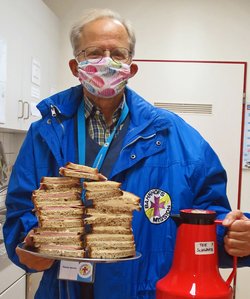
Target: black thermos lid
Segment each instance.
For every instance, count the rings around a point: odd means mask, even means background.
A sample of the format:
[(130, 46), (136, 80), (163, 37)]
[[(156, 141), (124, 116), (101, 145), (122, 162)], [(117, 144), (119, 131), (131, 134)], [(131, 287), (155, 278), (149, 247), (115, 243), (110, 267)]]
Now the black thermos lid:
[(214, 220), (216, 219), (216, 212), (214, 211), (208, 210), (190, 209), (185, 209), (180, 211), (180, 215), (181, 221), (182, 223), (193, 224), (202, 224), (200, 225), (214, 224)]

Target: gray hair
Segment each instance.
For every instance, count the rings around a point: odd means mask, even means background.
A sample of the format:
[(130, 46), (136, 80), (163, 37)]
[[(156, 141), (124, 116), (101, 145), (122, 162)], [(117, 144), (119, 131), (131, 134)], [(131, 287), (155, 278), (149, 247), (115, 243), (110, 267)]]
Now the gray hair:
[(130, 46), (130, 51), (132, 52), (132, 56), (134, 55), (135, 49), (135, 45), (136, 41), (134, 29), (129, 21), (124, 19), (116, 12), (109, 9), (88, 9), (90, 10), (86, 10), (84, 15), (83, 15), (79, 21), (74, 24), (70, 32), (70, 39), (73, 50), (73, 53), (75, 57), (78, 53), (76, 52), (79, 51), (79, 42), (81, 38), (81, 34), (83, 30), (85, 25), (92, 21), (105, 18), (110, 18), (119, 21), (125, 28), (128, 34)]

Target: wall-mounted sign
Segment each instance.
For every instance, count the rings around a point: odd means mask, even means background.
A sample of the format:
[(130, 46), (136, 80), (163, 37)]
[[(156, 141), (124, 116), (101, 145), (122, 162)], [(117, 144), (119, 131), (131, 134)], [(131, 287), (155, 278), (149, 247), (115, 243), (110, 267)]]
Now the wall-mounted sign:
[(41, 67), (40, 62), (36, 59), (33, 58), (32, 61), (32, 66), (31, 79), (32, 83), (37, 84), (35, 85), (40, 86), (41, 80)]

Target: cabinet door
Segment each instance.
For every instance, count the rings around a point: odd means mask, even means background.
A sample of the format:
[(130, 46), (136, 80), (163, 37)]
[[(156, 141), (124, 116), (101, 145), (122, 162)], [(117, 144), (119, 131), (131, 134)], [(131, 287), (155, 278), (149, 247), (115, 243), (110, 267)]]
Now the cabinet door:
[[(21, 79), (22, 59), (22, 40), (21, 35), (18, 34), (18, 29), (16, 29), (16, 33), (13, 34), (13, 28), (10, 24), (9, 16), (11, 15), (14, 20), (16, 17), (15, 12), (11, 13), (11, 5), (1, 5), (0, 14), (0, 37), (2, 44), (6, 46), (6, 61), (0, 65), (1, 72), (6, 72), (6, 81), (0, 83), (5, 85), (4, 100), (5, 98), (5, 107), (1, 107), (0, 109), (4, 109), (5, 123), (0, 125), (2, 127), (13, 129), (19, 129), (18, 120), (18, 107), (19, 109), (18, 101), (20, 98), (21, 88), (21, 84), (20, 77)], [(5, 68), (5, 63), (6, 65), (6, 71)], [(17, 25), (15, 27), (19, 28)]]
[[(8, 0), (2, 0), (0, 14), (0, 40), (2, 39), (6, 42), (7, 48), (7, 70), (6, 91), (5, 120), (5, 124), (0, 124), (0, 128), (4, 128), (18, 130), (26, 131), (32, 122), (40, 118), (40, 114), (35, 113), (35, 106), (43, 99), (49, 96), (52, 90), (57, 90), (57, 80), (56, 72), (58, 65), (57, 61), (59, 53), (59, 21), (48, 9), (41, 1), (22, 1), (14, 0), (11, 6)], [(38, 69), (40, 73), (40, 80), (35, 81), (32, 75), (32, 61), (38, 61)]]
[[(28, 24), (23, 24), (25, 28), (23, 35), (23, 45), (29, 45), (29, 47), (25, 49), (25, 55), (23, 55), (23, 59), (22, 64), (23, 62), (21, 73), (21, 102), (19, 107), (19, 113), (23, 116), (19, 120), (20, 129), (27, 131), (31, 123), (39, 118), (34, 115), (32, 106), (35, 107), (41, 99), (41, 86), (43, 82), (36, 84), (32, 82), (32, 65), (34, 65), (33, 61), (35, 60), (40, 64), (40, 56), (39, 51), (41, 51), (36, 44), (31, 42), (35, 39), (35, 34), (40, 31), (34, 32), (34, 27), (32, 32), (31, 28), (28, 31)], [(41, 70), (38, 71), (41, 73)], [(21, 112), (20, 110), (21, 105)]]

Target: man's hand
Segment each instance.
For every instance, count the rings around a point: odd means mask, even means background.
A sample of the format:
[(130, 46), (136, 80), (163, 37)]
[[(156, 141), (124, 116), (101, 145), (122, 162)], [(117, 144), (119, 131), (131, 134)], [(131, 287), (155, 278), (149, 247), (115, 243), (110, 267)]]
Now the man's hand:
[[(53, 265), (54, 261), (55, 260), (40, 257), (32, 255), (31, 253), (22, 251), (18, 246), (16, 249), (16, 253), (18, 256), (20, 262), (29, 268), (38, 271), (43, 271), (50, 268)], [(34, 245), (31, 237), (30, 236), (31, 233), (33, 233), (33, 231), (30, 231), (28, 235), (26, 237), (24, 241), (27, 246), (32, 246)]]
[(227, 226), (228, 231), (225, 237), (224, 236), (225, 249), (227, 253), (233, 256), (242, 257), (250, 255), (250, 219), (247, 218), (241, 211), (237, 210), (231, 212), (227, 214), (226, 218), (225, 218), (222, 223), (226, 228)]

